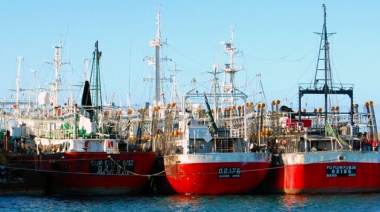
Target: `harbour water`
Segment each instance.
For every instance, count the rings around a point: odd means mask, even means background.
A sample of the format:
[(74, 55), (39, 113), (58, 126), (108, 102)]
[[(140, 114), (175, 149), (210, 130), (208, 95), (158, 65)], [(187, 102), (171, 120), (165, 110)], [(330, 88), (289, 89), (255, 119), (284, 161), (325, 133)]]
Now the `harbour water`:
[(380, 194), (351, 194), (349, 195), (237, 195), (215, 196), (190, 196), (176, 195), (154, 196), (137, 196), (115, 197), (63, 197), (41, 196), (12, 196), (0, 197), (0, 211), (141, 211), (225, 211), (380, 211)]

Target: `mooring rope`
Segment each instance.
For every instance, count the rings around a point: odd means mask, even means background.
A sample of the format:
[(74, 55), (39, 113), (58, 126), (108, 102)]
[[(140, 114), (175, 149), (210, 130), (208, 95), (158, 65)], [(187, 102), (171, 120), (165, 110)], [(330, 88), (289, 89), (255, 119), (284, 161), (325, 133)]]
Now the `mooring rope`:
[[(148, 177), (148, 178), (156, 176), (168, 176), (164, 174), (167, 170), (173, 169), (172, 168), (179, 164), (176, 163), (168, 167), (163, 170), (156, 173), (150, 174), (141, 174), (134, 172), (128, 170), (121, 166), (110, 156), (110, 155), (106, 157), (115, 163), (114, 164), (124, 171), (124, 173), (128, 173), (126, 174), (102, 174), (96, 173), (78, 172), (66, 171), (52, 170), (36, 168), (31, 168), (12, 166), (0, 166), (3, 169), (11, 169), (16, 170), (33, 171), (37, 172), (56, 173), (70, 174), (83, 175), (100, 175), (105, 176), (103, 175), (112, 176), (132, 176)], [(253, 172), (270, 170), (283, 169), (285, 165), (288, 166), (294, 166), (301, 165), (299, 164), (284, 164), (275, 167), (261, 168), (246, 170), (242, 170), (238, 172), (242, 173)], [(203, 172), (195, 173), (197, 172), (193, 172), (188, 174), (181, 173), (180, 175), (205, 175), (218, 174), (218, 172)], [(337, 159), (330, 159), (332, 160), (327, 160), (319, 161), (318, 163), (332, 162), (336, 162), (340, 160)], [(78, 159), (81, 160), (99, 160), (99, 158), (89, 158), (87, 159)], [(300, 164), (302, 165), (309, 165), (314, 164), (312, 163), (310, 164)], [(46, 161), (53, 161), (51, 160), (43, 160)], [(228, 168), (230, 167), (225, 167)]]

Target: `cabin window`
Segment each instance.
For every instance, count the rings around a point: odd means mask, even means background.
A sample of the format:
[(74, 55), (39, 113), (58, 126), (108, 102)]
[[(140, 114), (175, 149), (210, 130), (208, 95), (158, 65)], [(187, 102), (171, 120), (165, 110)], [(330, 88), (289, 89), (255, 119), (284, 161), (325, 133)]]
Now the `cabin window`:
[(232, 139), (217, 139), (213, 142), (215, 142), (216, 150), (218, 152), (233, 152), (233, 148), (234, 140)]

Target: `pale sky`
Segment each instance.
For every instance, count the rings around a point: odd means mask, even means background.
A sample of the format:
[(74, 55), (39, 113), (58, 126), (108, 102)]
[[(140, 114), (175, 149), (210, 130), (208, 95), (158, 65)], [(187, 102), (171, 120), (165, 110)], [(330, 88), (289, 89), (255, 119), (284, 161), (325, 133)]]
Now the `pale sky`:
[[(323, 24), (323, 3), (327, 8), (327, 31), (337, 33), (330, 37), (332, 69), (335, 83), (354, 83), (354, 102), (362, 107), (364, 102), (374, 100), (377, 112), (380, 107), (379, 83), (380, 55), (380, 1), (373, 0), (355, 1), (318, 0), (270, 1), (249, 0), (241, 1), (214, 0), (204, 1), (188, 0), (138, 1), (116, 0), (111, 1), (77, 0), (20, 0), (14, 1), (0, 0), (0, 25), (1, 29), (0, 50), (1, 77), (0, 82), (0, 98), (9, 100), (15, 97), (15, 93), (8, 90), (16, 88), (17, 64), (17, 56), (24, 57), (21, 67), (21, 88), (46, 87), (53, 81), (54, 69), (48, 62), (54, 62), (54, 47), (61, 38), (63, 45), (62, 61), (69, 63), (61, 67), (61, 76), (62, 88), (74, 87), (73, 97), (79, 102), (82, 91), (73, 85), (78, 85), (82, 82), (86, 70), (84, 60), (92, 57), (95, 42), (99, 40), (99, 50), (103, 52), (101, 64), (104, 98), (110, 103), (113, 92), (115, 105), (125, 105), (128, 92), (132, 106), (141, 107), (145, 102), (152, 101), (154, 96), (153, 85), (147, 79), (154, 76), (154, 70), (144, 58), (154, 56), (154, 49), (149, 46), (149, 41), (156, 37), (157, 7), (161, 12), (161, 28), (162, 38), (167, 44), (163, 46), (161, 56), (170, 60), (162, 61), (162, 77), (169, 79), (173, 73), (174, 66), (171, 61), (175, 62), (179, 71), (177, 74), (180, 94), (190, 90), (191, 78), (196, 78), (200, 90), (209, 88), (212, 76), (206, 72), (212, 71), (214, 63), (221, 67), (229, 61), (220, 42), (230, 40), (231, 25), (235, 26), (235, 46), (240, 52), (236, 58), (237, 66), (245, 68), (236, 74), (236, 83), (248, 95), (249, 101), (258, 101), (257, 73), (261, 73), (261, 80), (268, 103), (279, 98), (282, 103), (297, 109), (298, 105), (298, 83), (311, 83), (315, 73), (320, 37), (313, 32), (321, 32)], [(319, 102), (320, 98), (310, 96), (303, 100), (306, 108)], [(163, 86), (166, 99), (170, 99), (172, 85), (168, 79)], [(335, 104), (342, 104), (342, 110), (349, 102), (343, 98), (337, 98)], [(28, 96), (28, 92), (24, 92), (24, 97)], [(223, 74), (218, 77), (223, 80)]]

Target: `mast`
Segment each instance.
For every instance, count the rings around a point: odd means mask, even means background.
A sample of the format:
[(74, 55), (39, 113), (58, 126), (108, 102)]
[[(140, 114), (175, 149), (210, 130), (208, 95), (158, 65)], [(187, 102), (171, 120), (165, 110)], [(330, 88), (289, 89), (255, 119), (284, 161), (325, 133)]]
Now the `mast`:
[(219, 66), (215, 65), (213, 67), (213, 72), (207, 72), (213, 74), (212, 83), (210, 89), (210, 93), (213, 94), (213, 108), (214, 114), (212, 115), (216, 118), (214, 119), (218, 119), (218, 108), (217, 110), (218, 104), (218, 99), (217, 92), (219, 87), (218, 82), (217, 74), (221, 73), (222, 72), (217, 72), (218, 67)]
[[(324, 95), (324, 107), (325, 127), (328, 120), (328, 94), (335, 94), (333, 95), (342, 94), (350, 96), (351, 104), (349, 105), (353, 105), (353, 85), (344, 84), (346, 85), (338, 84), (333, 84), (332, 79), (330, 60), (329, 45), (328, 37), (334, 33), (327, 33), (327, 22), (326, 7), (323, 3), (324, 19), (322, 33), (315, 33), (321, 36), (320, 48), (318, 56), (318, 59), (314, 82), (312, 85), (304, 85), (300, 84), (299, 89), (299, 121), (301, 121), (301, 115), (308, 115), (308, 112), (302, 112), (301, 103), (302, 96), (305, 94), (317, 94)], [(354, 125), (353, 118), (353, 112), (352, 107), (350, 112), (351, 118), (351, 125)], [(321, 60), (323, 63), (323, 68), (319, 68)], [(327, 132), (325, 129), (325, 136)]]
[(62, 42), (60, 39), (59, 42), (58, 46), (53, 46), (54, 49), (55, 47), (55, 54), (54, 63), (49, 62), (45, 62), (49, 64), (54, 64), (55, 68), (55, 76), (53, 84), (53, 88), (54, 98), (52, 103), (54, 108), (58, 106), (58, 96), (60, 80), (59, 77), (61, 66), (64, 64), (68, 64), (69, 62), (62, 63), (62, 57), (61, 52), (62, 46)]
[(36, 93), (36, 89), (37, 85), (36, 84), (37, 80), (36, 80), (37, 78), (36, 73), (37, 75), (37, 71), (32, 69), (31, 68), (31, 72), (33, 73), (33, 89), (32, 91), (35, 95), (35, 100), (34, 100), (36, 104), (35, 105), (37, 108), (38, 99), (38, 95)]
[(90, 76), (90, 80), (85, 80), (85, 81), (82, 98), (82, 105), (87, 112), (91, 121), (97, 124), (99, 124), (99, 114), (102, 110), (102, 95), (101, 91), (100, 68), (100, 61), (102, 53), (98, 49), (98, 41), (96, 41), (95, 44), (95, 49), (93, 53), (92, 66)]
[(59, 81), (59, 75), (61, 64), (62, 66), (61, 55), (62, 43), (63, 42), (59, 41), (59, 45), (58, 46), (54, 46), (55, 50), (55, 60), (54, 58), (55, 72), (54, 89), (54, 107), (58, 106), (58, 99)]
[(325, 56), (324, 64), (325, 72), (324, 91), (325, 111), (325, 125), (328, 121), (327, 115), (328, 111), (328, 94), (329, 90), (328, 79), (330, 79), (330, 85), (331, 83), (331, 73), (330, 66), (329, 49), (329, 45), (327, 33), (326, 18), (326, 7), (324, 3), (322, 6), (324, 10), (324, 17), (323, 34), (322, 36), (324, 41), (324, 45), (325, 51), (324, 50)]
[[(229, 74), (230, 76), (230, 78), (229, 85), (225, 85), (224, 88), (225, 92), (233, 93), (235, 89), (235, 73), (236, 73), (242, 69), (236, 69), (235, 66), (234, 58), (236, 53), (238, 53), (238, 51), (236, 51), (234, 44), (234, 25), (232, 25), (231, 30), (231, 37), (230, 42), (221, 42), (221, 44), (225, 45), (225, 51), (229, 56), (229, 64), (225, 64), (224, 70), (225, 74)], [(231, 97), (231, 105), (233, 105), (235, 104), (234, 100), (235, 101), (233, 97)]]
[[(213, 95), (214, 93), (214, 112), (213, 116), (217, 119), (218, 119), (218, 107), (217, 109), (218, 105), (217, 92), (217, 83), (218, 83), (216, 75), (217, 73), (217, 66), (214, 66), (214, 70), (213, 75), (214, 75), (213, 79), (214, 89)], [(214, 123), (215, 125), (215, 122)]]
[[(98, 49), (98, 41), (96, 41), (95, 45), (95, 49), (93, 53), (93, 59), (91, 72), (90, 76), (90, 80), (91, 90), (95, 91), (94, 94), (94, 98), (93, 98), (95, 111), (101, 110), (102, 108), (102, 94), (101, 89), (100, 70), (100, 61), (102, 53)], [(97, 119), (97, 112), (95, 112), (95, 121), (99, 121)]]
[(161, 39), (160, 20), (160, 11), (161, 10), (157, 9), (157, 25), (158, 27), (156, 35), (156, 39), (151, 40), (150, 42), (150, 46), (155, 48), (155, 72), (156, 70), (155, 77), (155, 102), (157, 106), (161, 100), (161, 85), (160, 81), (161, 76), (160, 71), (160, 49), (162, 45)]
[(18, 72), (16, 80), (16, 101), (15, 108), (17, 117), (18, 115), (19, 105), (19, 101), (20, 85), (20, 76), (21, 66), (21, 62), (23, 59), (23, 57), (19, 56), (18, 58), (17, 56), (18, 64)]
[(178, 104), (179, 103), (180, 103), (179, 97), (178, 94), (179, 93), (178, 90), (177, 76), (177, 72), (181, 70), (177, 70), (176, 66), (176, 62), (173, 62), (174, 66), (173, 82), (172, 95), (173, 95), (172, 98), (172, 102), (174, 102)]

